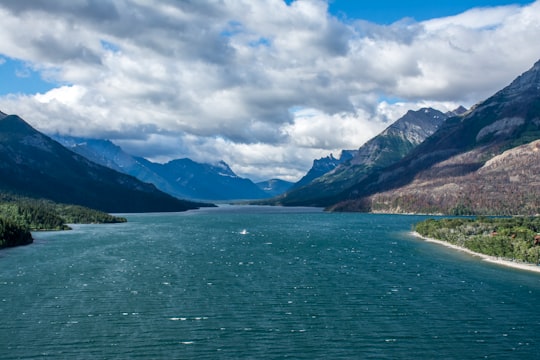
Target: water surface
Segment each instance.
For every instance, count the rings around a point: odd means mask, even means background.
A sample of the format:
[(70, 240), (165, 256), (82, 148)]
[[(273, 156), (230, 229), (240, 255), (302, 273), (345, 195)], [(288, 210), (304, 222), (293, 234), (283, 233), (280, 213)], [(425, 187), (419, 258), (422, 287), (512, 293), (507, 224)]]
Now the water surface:
[(537, 359), (540, 348), (540, 319), (537, 308), (540, 303), (540, 275), (503, 267), (412, 237), (410, 233), (411, 225), (424, 217), (363, 214), (329, 214), (316, 209), (299, 209), (226, 206), (184, 213), (127, 215), (129, 222), (124, 224), (77, 226), (70, 232), (36, 233), (34, 245), (0, 251), (0, 350), (2, 359), (59, 358), (103, 359), (162, 358), (170, 359), (263, 358), (401, 359), (420, 358), (462, 359), (488, 358), (499, 359)]

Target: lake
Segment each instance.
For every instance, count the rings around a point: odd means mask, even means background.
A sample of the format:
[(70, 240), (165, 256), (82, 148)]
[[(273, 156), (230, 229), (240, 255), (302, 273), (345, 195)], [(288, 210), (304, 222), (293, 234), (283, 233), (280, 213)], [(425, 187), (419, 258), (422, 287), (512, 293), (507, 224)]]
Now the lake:
[(75, 225), (73, 231), (34, 233), (34, 245), (0, 251), (0, 358), (5, 359), (162, 359), (237, 359), (241, 358), (346, 359), (481, 359), (537, 359), (540, 352), (540, 275), (484, 262), (475, 257), (417, 239), (411, 235), (411, 226), (425, 216), (326, 213), (318, 209), (245, 206), (222, 206), (217, 208), (170, 214), (127, 214), (128, 223), (107, 225)]

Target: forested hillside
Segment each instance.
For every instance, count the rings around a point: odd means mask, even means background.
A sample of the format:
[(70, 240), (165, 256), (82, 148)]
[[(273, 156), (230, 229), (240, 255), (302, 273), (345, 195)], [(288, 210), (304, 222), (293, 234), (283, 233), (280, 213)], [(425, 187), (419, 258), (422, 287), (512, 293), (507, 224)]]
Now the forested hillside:
[(32, 243), (33, 239), (29, 230), (16, 224), (10, 220), (0, 217), (0, 249), (3, 248), (16, 246), (25, 245)]
[(49, 230), (69, 230), (68, 224), (103, 223), (114, 223), (125, 222), (126, 218), (114, 216), (95, 210), (75, 205), (58, 204), (47, 200), (39, 200), (21, 197), (5, 194), (0, 194), (0, 218), (1, 222), (0, 231), (0, 248), (22, 245), (32, 243), (32, 237), (30, 231)]

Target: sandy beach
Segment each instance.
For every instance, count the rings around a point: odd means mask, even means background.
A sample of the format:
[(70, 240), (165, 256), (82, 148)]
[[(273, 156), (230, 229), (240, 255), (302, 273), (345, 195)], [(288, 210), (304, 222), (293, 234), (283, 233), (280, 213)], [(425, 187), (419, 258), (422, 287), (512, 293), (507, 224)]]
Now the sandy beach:
[(426, 241), (436, 243), (444, 246), (476, 256), (486, 261), (500, 265), (522, 270), (535, 272), (540, 273), (540, 266), (535, 265), (521, 262), (517, 262), (509, 260), (499, 258), (475, 252), (465, 248), (443, 241), (431, 238), (425, 237), (416, 232), (413, 232), (413, 235)]

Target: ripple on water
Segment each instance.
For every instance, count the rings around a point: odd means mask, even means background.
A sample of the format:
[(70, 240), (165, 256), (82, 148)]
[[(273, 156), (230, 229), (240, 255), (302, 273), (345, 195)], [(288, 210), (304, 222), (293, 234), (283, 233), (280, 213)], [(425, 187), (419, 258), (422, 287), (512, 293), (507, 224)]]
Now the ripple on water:
[(0, 337), (2, 358), (161, 358), (369, 358), (408, 359), (412, 353), (419, 358), (504, 358), (534, 359), (539, 350), (540, 321), (535, 321), (540, 297), (539, 276), (499, 268), (414, 239), (407, 235), (411, 224), (421, 217), (384, 216), (361, 214), (335, 214), (288, 209), (234, 212), (221, 209), (183, 214), (150, 214), (128, 215), (128, 224), (97, 226), (79, 226), (73, 232), (39, 234), (41, 244), (7, 252), (0, 259), (0, 316), (6, 336)]

